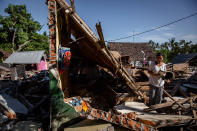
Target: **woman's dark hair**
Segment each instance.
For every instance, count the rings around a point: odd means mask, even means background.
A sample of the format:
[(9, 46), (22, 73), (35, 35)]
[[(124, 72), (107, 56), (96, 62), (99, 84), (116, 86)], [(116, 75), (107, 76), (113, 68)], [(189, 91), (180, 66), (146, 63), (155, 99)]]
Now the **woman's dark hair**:
[(163, 54), (159, 52), (159, 53), (156, 54), (157, 58), (159, 56), (163, 56)]

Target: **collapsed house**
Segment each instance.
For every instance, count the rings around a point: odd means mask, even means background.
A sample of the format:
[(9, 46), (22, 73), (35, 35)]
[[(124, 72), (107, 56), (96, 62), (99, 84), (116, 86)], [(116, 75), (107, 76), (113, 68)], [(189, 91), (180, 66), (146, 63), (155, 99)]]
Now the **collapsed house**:
[(172, 70), (176, 72), (186, 72), (189, 68), (191, 69), (196, 67), (197, 65), (197, 53), (191, 53), (189, 54), (181, 54), (176, 56), (171, 62), (173, 65)]
[[(194, 109), (194, 105), (187, 108), (187, 112), (180, 115), (176, 112), (186, 109), (180, 104), (187, 103), (189, 98), (176, 101), (174, 100), (167, 103), (167, 105), (156, 105), (157, 108), (151, 107), (147, 107), (146, 105), (148, 97), (140, 91), (140, 87), (135, 82), (133, 78), (107, 48), (105, 42), (100, 23), (96, 24), (96, 28), (98, 33), (99, 38), (96, 36), (76, 12), (73, 0), (71, 0), (71, 6), (63, 0), (48, 0), (49, 18), (49, 25), (50, 35), (49, 39), (50, 45), (50, 87), (52, 110), (52, 129), (60, 127), (62, 123), (68, 122), (79, 116), (85, 118), (93, 120), (94, 119), (99, 119), (134, 130), (155, 130), (166, 127), (191, 125), (194, 119), (191, 113)], [(162, 114), (154, 112), (154, 109), (163, 108), (172, 110), (174, 114), (165, 113), (167, 114)], [(132, 101), (121, 104), (126, 96), (132, 97)], [(194, 104), (196, 97), (190, 98)]]
[(32, 51), (16, 52), (12, 53), (4, 62), (4, 63), (9, 64), (11, 65), (9, 69), (11, 72), (11, 79), (13, 80), (17, 80), (19, 78), (23, 77), (25, 78), (28, 74), (29, 73), (33, 74), (32, 70), (33, 71), (36, 72), (44, 70), (48, 70), (47, 67), (46, 56), (44, 52), (46, 52), (42, 50), (40, 51)]
[(0, 85), (0, 130), (4, 131), (11, 130), (49, 130), (50, 124), (50, 115), (49, 82), (49, 78), (47, 70), (47, 66), (44, 51), (28, 51), (24, 52), (15, 52), (12, 54), (4, 61), (6, 63), (0, 63), (0, 70), (1, 74)]
[(109, 50), (114, 52), (114, 51), (119, 53), (120, 55), (119, 61), (121, 62), (121, 63), (125, 68), (129, 74), (136, 78), (136, 80), (139, 80), (139, 76), (142, 81), (148, 80), (148, 78), (144, 72), (136, 68), (142, 68), (146, 67), (147, 68), (150, 64), (152, 62), (155, 60), (155, 54), (152, 47), (147, 43), (140, 43), (122, 42), (108, 42), (108, 44), (107, 46)]
[(139, 43), (123, 42), (109, 42), (107, 46), (110, 51), (115, 51), (119, 52), (121, 56), (121, 60), (123, 64), (133, 64), (133, 66), (142, 66), (144, 63), (145, 62), (149, 63), (155, 60), (155, 54), (150, 44), (146, 43)]

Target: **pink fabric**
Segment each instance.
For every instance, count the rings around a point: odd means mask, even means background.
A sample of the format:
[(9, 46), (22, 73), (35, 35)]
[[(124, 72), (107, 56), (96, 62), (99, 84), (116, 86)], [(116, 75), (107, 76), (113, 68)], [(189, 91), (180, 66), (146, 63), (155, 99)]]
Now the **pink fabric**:
[(39, 71), (46, 70), (47, 70), (47, 64), (46, 60), (41, 60), (39, 64), (37, 64), (37, 68)]

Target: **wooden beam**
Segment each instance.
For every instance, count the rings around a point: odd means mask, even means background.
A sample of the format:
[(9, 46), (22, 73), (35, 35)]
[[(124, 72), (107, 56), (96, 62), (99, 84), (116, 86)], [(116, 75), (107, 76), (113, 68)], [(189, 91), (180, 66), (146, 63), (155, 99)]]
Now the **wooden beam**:
[[(88, 39), (89, 43), (86, 43), (87, 45), (94, 49), (91, 50), (98, 52), (100, 57), (101, 55), (102, 57), (103, 58), (101, 59), (106, 60), (110, 62), (105, 62), (99, 65), (107, 66), (105, 65), (109, 65), (109, 67), (108, 67), (112, 72), (113, 73), (117, 72), (117, 76), (118, 76), (124, 80), (133, 92), (135, 92), (135, 93), (143, 98), (144, 97), (142, 93), (139, 91), (135, 91), (136, 89), (135, 81), (133, 79), (129, 74), (124, 67), (120, 68), (120, 64), (112, 55), (107, 48), (101, 48), (100, 43), (99, 45), (99, 40), (95, 34), (94, 33), (79, 16), (76, 12), (72, 12), (69, 8), (69, 5), (64, 1), (60, 0), (56, 0), (59, 4), (60, 6), (66, 10), (65, 12), (69, 13), (71, 19), (73, 24), (77, 27), (77, 31), (80, 32), (80, 35), (85, 37)], [(102, 38), (100, 39), (105, 39), (103, 38)], [(95, 59), (97, 59), (96, 57)]]
[(104, 48), (105, 46), (105, 42), (102, 30), (100, 21), (99, 23), (96, 24), (97, 33), (98, 33), (100, 40), (100, 42), (99, 42), (101, 46), (101, 48)]
[[(192, 110), (193, 116), (195, 120), (196, 125), (197, 125), (197, 121), (196, 118), (197, 120), (197, 115), (195, 110), (193, 109)], [(193, 107), (194, 109), (193, 102), (193, 101), (190, 97), (190, 103), (192, 109)]]
[(163, 89), (164, 93), (172, 100), (180, 107), (184, 110), (186, 110), (183, 106), (172, 97), (168, 92)]
[(74, 0), (70, 0), (71, 5), (73, 13), (74, 12), (76, 12), (75, 5), (74, 4)]
[[(168, 102), (160, 104), (153, 105), (148, 108), (146, 108), (143, 110), (147, 112), (152, 111), (158, 109), (169, 107), (173, 106), (175, 102), (173, 101), (169, 101), (171, 102)], [(190, 97), (176, 101), (181, 104), (185, 103), (191, 99), (195, 100), (197, 97), (197, 96), (192, 96), (194, 97)]]

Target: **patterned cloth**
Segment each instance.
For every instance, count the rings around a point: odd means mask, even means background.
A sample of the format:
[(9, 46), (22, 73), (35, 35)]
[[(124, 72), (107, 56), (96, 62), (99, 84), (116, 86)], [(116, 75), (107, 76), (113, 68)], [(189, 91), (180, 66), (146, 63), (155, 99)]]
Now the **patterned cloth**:
[[(52, 126), (52, 130), (57, 130), (63, 122), (64, 123), (70, 121), (70, 120), (80, 116), (81, 115), (77, 112), (76, 112), (74, 108), (68, 104), (64, 102), (64, 96), (62, 90), (59, 88), (58, 77), (58, 72), (57, 71), (50, 71), (49, 75), (50, 79), (50, 86), (51, 106), (52, 120), (51, 124)], [(54, 72), (56, 72), (57, 74), (54, 74)], [(53, 70), (55, 70), (54, 68)]]
[(59, 47), (58, 56), (58, 69), (61, 75), (63, 73), (63, 69), (64, 71), (68, 66), (69, 68), (70, 63), (71, 55), (70, 49), (68, 48)]

